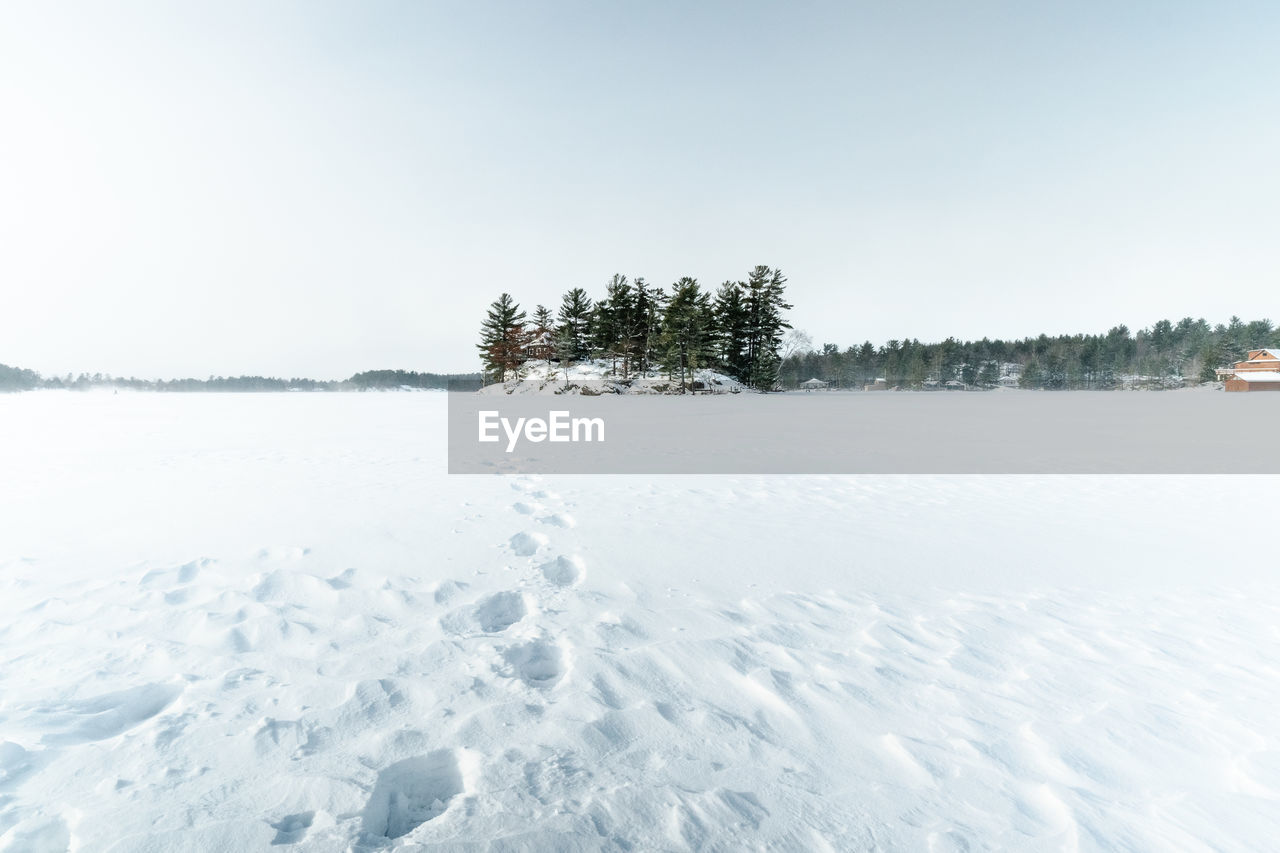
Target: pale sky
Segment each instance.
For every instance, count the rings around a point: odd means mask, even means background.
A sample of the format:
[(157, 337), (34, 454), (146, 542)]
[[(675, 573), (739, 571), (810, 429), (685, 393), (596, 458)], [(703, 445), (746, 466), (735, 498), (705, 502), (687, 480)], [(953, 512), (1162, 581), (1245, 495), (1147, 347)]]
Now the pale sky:
[(54, 374), (83, 371), (154, 377), (254, 374), (340, 378), (363, 369), (476, 370), (475, 339), (486, 305), (505, 289), (529, 309), (579, 285), (596, 297), (615, 271), (665, 284), (690, 274), (711, 288), (761, 263), (781, 267), (791, 280), (792, 321), (820, 344), (1090, 331), (1184, 316), (1280, 318), (1280, 3), (950, 2), (615, 3), (431, 2), (4, 3), (0, 8), (0, 362)]

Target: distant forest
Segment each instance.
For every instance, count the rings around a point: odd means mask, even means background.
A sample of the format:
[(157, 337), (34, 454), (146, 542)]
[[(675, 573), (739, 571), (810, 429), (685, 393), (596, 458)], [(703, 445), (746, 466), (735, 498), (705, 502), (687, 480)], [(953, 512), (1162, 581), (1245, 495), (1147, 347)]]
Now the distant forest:
[(794, 387), (814, 377), (835, 387), (862, 387), (883, 378), (887, 387), (919, 388), (936, 385), (984, 388), (1004, 384), (1033, 389), (1104, 389), (1122, 386), (1169, 387), (1215, 379), (1214, 369), (1244, 358), (1248, 350), (1280, 346), (1280, 331), (1267, 319), (1245, 322), (1233, 316), (1228, 323), (1211, 326), (1204, 320), (1187, 317), (1175, 323), (1165, 319), (1135, 333), (1122, 324), (1105, 333), (1030, 337), (1010, 341), (998, 340), (960, 341), (951, 337), (940, 343), (924, 344), (917, 340), (891, 340), (878, 347), (869, 342), (841, 350), (836, 344), (824, 344), (819, 350), (807, 346), (786, 361), (779, 376), (782, 387)]
[(147, 380), (86, 373), (45, 378), (32, 370), (15, 368), (0, 364), (0, 391), (15, 391), (54, 388), (85, 390), (92, 388), (110, 388), (165, 392), (268, 392), (291, 391), (362, 391), (400, 388), (474, 390), (482, 386), (480, 373), (456, 374), (424, 373), (400, 370), (377, 370), (358, 373), (345, 380), (317, 380), (305, 378), (280, 378), (257, 376), (243, 376), (233, 377), (211, 376), (206, 379)]

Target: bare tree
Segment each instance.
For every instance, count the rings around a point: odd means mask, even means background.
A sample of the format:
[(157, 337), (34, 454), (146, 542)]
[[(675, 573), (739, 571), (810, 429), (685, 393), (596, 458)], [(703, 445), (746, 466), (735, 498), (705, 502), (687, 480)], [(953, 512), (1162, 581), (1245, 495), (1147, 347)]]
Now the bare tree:
[(792, 328), (783, 339), (780, 349), (772, 384), (775, 389), (779, 387), (782, 370), (788, 360), (813, 351), (813, 342), (811, 336), (802, 330)]

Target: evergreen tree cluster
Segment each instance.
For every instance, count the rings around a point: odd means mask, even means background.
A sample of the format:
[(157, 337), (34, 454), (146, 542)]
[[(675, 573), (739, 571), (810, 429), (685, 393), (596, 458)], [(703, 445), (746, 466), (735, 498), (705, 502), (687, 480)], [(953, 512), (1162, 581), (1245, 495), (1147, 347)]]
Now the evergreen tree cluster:
[(889, 387), (916, 388), (950, 383), (982, 388), (996, 386), (1008, 365), (1015, 367), (1019, 387), (1043, 389), (1104, 389), (1116, 387), (1128, 378), (1143, 377), (1140, 381), (1154, 388), (1179, 384), (1182, 380), (1213, 381), (1214, 369), (1244, 358), (1249, 350), (1280, 346), (1280, 331), (1267, 319), (1247, 323), (1233, 316), (1228, 323), (1211, 326), (1203, 319), (1185, 318), (1175, 323), (1165, 319), (1134, 333), (1122, 324), (1105, 333), (1031, 337), (1015, 340), (959, 341), (950, 337), (940, 343), (923, 344), (917, 339), (891, 340), (878, 347), (869, 341), (842, 350), (834, 343), (793, 356), (782, 370), (782, 386), (791, 387), (815, 377), (835, 387), (858, 388), (883, 377)]
[(0, 392), (29, 390), (40, 386), (41, 378), (34, 371), (11, 367), (0, 363)]
[(425, 389), (477, 390), (481, 385), (479, 374), (449, 374), (427, 373), (399, 370), (375, 370), (355, 374), (342, 384), (357, 390), (397, 388), (403, 387)]
[(708, 368), (724, 372), (750, 387), (769, 390), (777, 385), (782, 361), (780, 350), (785, 330), (791, 328), (784, 315), (792, 306), (784, 300), (786, 279), (780, 270), (761, 265), (752, 269), (744, 281), (724, 281), (714, 293), (702, 288), (696, 279), (684, 276), (666, 288), (647, 283), (644, 279), (613, 275), (599, 300), (593, 301), (582, 287), (567, 290), (556, 313), (538, 304), (531, 319), (506, 292), (491, 304), (481, 328), (479, 349), (487, 381), (496, 382), (519, 377), (529, 362), (555, 363), (566, 370), (574, 363), (590, 359), (608, 360), (612, 371), (624, 380), (661, 371), (684, 388), (689, 387), (696, 370)]

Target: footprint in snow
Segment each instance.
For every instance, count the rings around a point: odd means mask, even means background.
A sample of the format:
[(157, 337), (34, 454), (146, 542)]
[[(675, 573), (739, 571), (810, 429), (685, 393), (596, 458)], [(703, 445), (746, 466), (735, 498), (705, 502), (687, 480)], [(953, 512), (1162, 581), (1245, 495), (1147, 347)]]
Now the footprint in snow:
[(407, 835), (419, 826), (438, 817), (446, 811), (451, 800), (465, 789), (457, 757), (452, 750), (440, 750), (398, 762), (380, 772), (373, 791), (363, 813), (363, 831), (369, 835), (378, 838), (396, 839)]
[(561, 555), (541, 566), (541, 571), (545, 579), (556, 586), (565, 587), (575, 585), (584, 575), (585, 571), (582, 559), (575, 555), (567, 556)]
[(532, 556), (542, 547), (548, 544), (549, 540), (545, 535), (531, 532), (520, 532), (510, 537), (509, 544), (514, 553), (519, 556)]
[(478, 603), (473, 612), (474, 617), (483, 631), (493, 633), (502, 631), (524, 618), (527, 612), (527, 608), (523, 595), (514, 591), (504, 591), (489, 596)]
[(556, 513), (536, 519), (541, 523), (563, 528), (571, 528), (576, 526), (576, 520), (570, 515), (566, 513)]
[(544, 639), (538, 639), (519, 645), (510, 647), (503, 652), (503, 658), (511, 667), (515, 675), (530, 686), (543, 688), (552, 686), (560, 680), (565, 671), (564, 654), (558, 646)]
[(451, 612), (441, 618), (441, 627), (454, 634), (465, 634), (477, 631), (489, 634), (501, 632), (523, 619), (529, 611), (523, 595), (515, 591), (502, 591), (481, 599), (472, 606)]
[(291, 845), (302, 841), (314, 820), (315, 812), (310, 811), (286, 816), (269, 825), (278, 832), (275, 837), (270, 843), (274, 845)]

